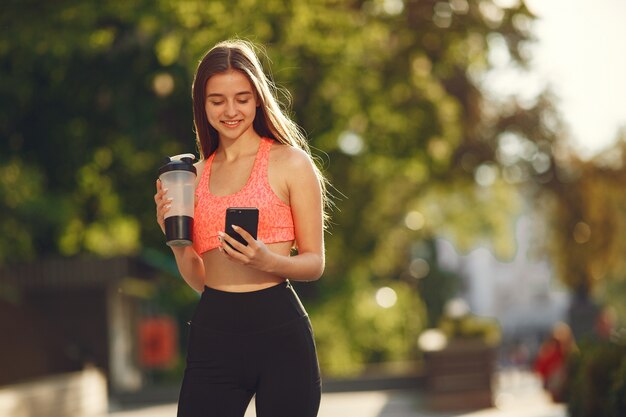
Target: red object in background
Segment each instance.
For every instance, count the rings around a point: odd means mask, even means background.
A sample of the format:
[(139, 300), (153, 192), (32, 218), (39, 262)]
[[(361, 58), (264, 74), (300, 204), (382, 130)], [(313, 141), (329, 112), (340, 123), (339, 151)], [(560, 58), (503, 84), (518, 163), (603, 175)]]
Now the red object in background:
[(553, 337), (544, 342), (540, 348), (539, 352), (534, 364), (535, 371), (540, 374), (545, 384), (553, 374), (559, 371), (564, 364), (565, 360), (565, 355), (562, 347), (559, 341)]
[(554, 325), (551, 336), (543, 342), (540, 348), (536, 359), (534, 363), (534, 370), (541, 376), (544, 388), (552, 397), (555, 402), (562, 402), (566, 401), (567, 389), (567, 361), (572, 352), (576, 350), (576, 347), (570, 327), (564, 323), (558, 323)]
[(177, 344), (177, 327), (176, 322), (170, 317), (163, 316), (159, 317), (150, 317), (140, 319), (139, 326), (139, 358), (141, 365), (147, 368), (167, 368), (173, 365), (178, 353)]

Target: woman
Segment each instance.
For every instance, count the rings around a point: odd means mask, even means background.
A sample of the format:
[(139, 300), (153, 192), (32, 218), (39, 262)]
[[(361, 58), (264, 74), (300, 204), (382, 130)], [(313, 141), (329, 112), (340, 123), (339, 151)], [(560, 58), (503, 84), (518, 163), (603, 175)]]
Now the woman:
[[(320, 400), (321, 384), (312, 330), (307, 314), (288, 281), (316, 281), (324, 271), (325, 181), (312, 160), (306, 141), (298, 127), (286, 116), (276, 99), (274, 86), (266, 76), (251, 44), (240, 39), (218, 43), (201, 60), (195, 74), (192, 91), (194, 119), (201, 159), (197, 164), (196, 202), (193, 246), (172, 248), (180, 273), (188, 284), (202, 295), (191, 322), (185, 374), (181, 389), (178, 410), (178, 416), (242, 417), (254, 394), (258, 417), (316, 417)], [(258, 236), (255, 240), (245, 229), (233, 227), (248, 243), (241, 244), (224, 232), (225, 212), (228, 207), (255, 207), (259, 209)], [(157, 180), (156, 206), (158, 223), (164, 231), (164, 214), (169, 210), (167, 192)]]

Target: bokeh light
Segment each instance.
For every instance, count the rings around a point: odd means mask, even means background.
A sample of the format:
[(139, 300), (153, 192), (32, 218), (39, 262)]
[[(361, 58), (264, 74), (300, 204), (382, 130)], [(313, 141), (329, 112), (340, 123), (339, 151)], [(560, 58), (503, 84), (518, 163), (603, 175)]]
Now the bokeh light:
[(406, 227), (412, 230), (417, 231), (423, 228), (425, 221), (423, 214), (417, 211), (411, 211), (406, 215), (405, 219), (405, 223)]
[(364, 149), (364, 144), (362, 138), (357, 134), (351, 131), (345, 131), (340, 134), (338, 138), (338, 143), (340, 150), (346, 154), (351, 155), (357, 155), (361, 153)]
[(437, 351), (441, 350), (445, 348), (447, 344), (447, 338), (445, 334), (440, 330), (436, 329), (428, 329), (420, 334), (418, 341), (418, 345), (421, 350), (426, 352), (433, 351)]
[(380, 307), (387, 308), (391, 308), (396, 304), (397, 300), (397, 296), (396, 291), (389, 287), (382, 287), (377, 290), (375, 298), (377, 303)]

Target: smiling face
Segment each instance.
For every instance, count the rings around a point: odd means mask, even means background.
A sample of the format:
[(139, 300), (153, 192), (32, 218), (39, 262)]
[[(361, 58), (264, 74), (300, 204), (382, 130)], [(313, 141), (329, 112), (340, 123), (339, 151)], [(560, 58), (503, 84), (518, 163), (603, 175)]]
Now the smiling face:
[(205, 89), (205, 111), (208, 122), (218, 133), (220, 140), (234, 140), (245, 135), (254, 134), (253, 123), (258, 102), (255, 90), (246, 76), (238, 70), (231, 70), (214, 75), (207, 81)]

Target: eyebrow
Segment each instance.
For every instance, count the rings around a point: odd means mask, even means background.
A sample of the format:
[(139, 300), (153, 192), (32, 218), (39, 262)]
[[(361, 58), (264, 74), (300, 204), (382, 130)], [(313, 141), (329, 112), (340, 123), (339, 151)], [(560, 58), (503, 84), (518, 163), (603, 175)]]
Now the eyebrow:
[[(223, 97), (226, 95), (217, 93), (212, 93), (207, 95), (207, 98), (216, 97)], [(242, 92), (236, 93), (235, 96), (250, 95), (254, 94), (253, 93), (249, 91), (244, 91)]]

